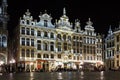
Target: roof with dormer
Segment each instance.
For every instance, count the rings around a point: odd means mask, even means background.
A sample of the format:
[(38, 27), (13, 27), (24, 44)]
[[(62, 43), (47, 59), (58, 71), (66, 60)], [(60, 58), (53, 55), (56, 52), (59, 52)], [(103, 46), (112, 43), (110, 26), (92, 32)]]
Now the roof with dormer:
[(71, 31), (72, 29), (72, 25), (70, 24), (68, 16), (66, 16), (66, 10), (67, 9), (63, 8), (63, 13), (62, 18), (61, 16), (59, 21), (58, 19), (58, 22), (56, 24), (57, 28), (59, 29)]

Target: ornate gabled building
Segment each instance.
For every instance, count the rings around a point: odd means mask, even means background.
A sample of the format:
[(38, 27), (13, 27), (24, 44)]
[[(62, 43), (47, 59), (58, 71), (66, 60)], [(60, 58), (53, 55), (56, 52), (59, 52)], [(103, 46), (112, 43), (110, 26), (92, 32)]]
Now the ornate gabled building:
[[(33, 20), (33, 18), (28, 9), (27, 11), (20, 20), (20, 24), (16, 27), (15, 31), (17, 35), (15, 37), (16, 43), (14, 44), (16, 53), (15, 51), (16, 56), (14, 57), (17, 63), (17, 68), (20, 69), (29, 70), (40, 69), (49, 70), (61, 68), (70, 68), (77, 69), (81, 68), (84, 64), (88, 64), (89, 63), (95, 66), (103, 65), (102, 64), (102, 49), (101, 44), (102, 46), (102, 40), (101, 36), (96, 34), (94, 31), (95, 30), (90, 19), (90, 17), (85, 28), (85, 30), (81, 30), (80, 22), (77, 18), (77, 20), (75, 20), (75, 25), (69, 22), (69, 19), (67, 15), (66, 16), (66, 11), (64, 7), (63, 12), (63, 14), (58, 21), (57, 19), (55, 23), (56, 24), (52, 24), (51, 19), (52, 21), (52, 17), (46, 13), (42, 14), (39, 15), (40, 20), (39, 21)], [(73, 28), (74, 26), (74, 30)]]
[(6, 64), (7, 62), (8, 50), (8, 46), (7, 43), (8, 45), (7, 41), (8, 42), (7, 38), (8, 40), (8, 35), (7, 24), (8, 20), (7, 7), (7, 0), (2, 0), (2, 2), (0, 8), (0, 65), (4, 63)]
[(115, 57), (114, 59), (115, 50), (114, 37), (113, 31), (112, 30), (110, 25), (109, 30), (107, 36), (105, 39), (105, 61), (106, 69), (111, 69), (115, 67), (114, 63), (115, 64), (114, 62), (116, 61), (114, 61)]

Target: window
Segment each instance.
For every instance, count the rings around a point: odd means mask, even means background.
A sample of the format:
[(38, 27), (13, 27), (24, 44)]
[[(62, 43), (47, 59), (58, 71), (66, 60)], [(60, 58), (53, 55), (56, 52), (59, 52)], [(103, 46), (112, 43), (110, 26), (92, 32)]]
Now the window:
[(48, 36), (47, 32), (44, 32), (44, 37), (48, 37)]
[(51, 54), (51, 58), (53, 59), (54, 58), (54, 54)]
[(28, 19), (27, 22), (28, 25), (30, 23)]
[(25, 38), (22, 38), (22, 45), (25, 45)]
[(68, 40), (71, 40), (71, 36), (68, 36)]
[(37, 49), (40, 50), (41, 50), (41, 41), (39, 39), (37, 42)]
[(44, 43), (44, 50), (48, 51), (46, 50), (48, 50), (48, 46), (47, 43)]
[(21, 33), (24, 34), (25, 34), (25, 27), (22, 27), (22, 29)]
[(54, 38), (54, 34), (52, 32), (50, 36), (52, 38)]
[(58, 33), (57, 38), (61, 40), (61, 35), (59, 34)]
[(119, 42), (119, 35), (117, 35), (116, 38), (117, 42)]
[(30, 44), (29, 38), (26, 39), (27, 45), (28, 47)]
[(2, 39), (2, 47), (7, 47), (7, 40), (5, 36), (3, 36)]
[(34, 46), (34, 39), (31, 39), (31, 46)]
[(26, 28), (27, 35), (31, 34), (30, 33), (30, 29), (28, 28)]
[(63, 39), (66, 40), (66, 35), (63, 35)]
[(48, 54), (44, 54), (43, 57), (44, 58), (49, 58), (49, 55)]
[(61, 59), (61, 54), (58, 54), (58, 58)]
[(34, 36), (34, 29), (31, 29), (31, 35)]
[(117, 51), (119, 51), (119, 45), (117, 45)]
[(22, 53), (21, 52), (21, 57), (25, 57), (25, 49), (21, 49), (23, 50), (21, 51)]
[(34, 55), (34, 50), (31, 50), (31, 56), (33, 59)]
[(0, 48), (2, 45), (2, 40), (0, 36)]
[(41, 36), (41, 32), (39, 31), (37, 31), (37, 36)]
[(44, 20), (44, 26), (47, 27), (48, 25), (47, 24), (47, 20)]
[(26, 51), (26, 57), (30, 57), (30, 50), (28, 48)]
[(59, 41), (58, 46), (58, 51), (61, 51), (61, 43)]
[(64, 43), (64, 50), (67, 50), (67, 43)]
[(37, 58), (41, 58), (41, 54), (39, 54), (38, 53)]
[(52, 42), (50, 42), (50, 51), (54, 51), (54, 43)]

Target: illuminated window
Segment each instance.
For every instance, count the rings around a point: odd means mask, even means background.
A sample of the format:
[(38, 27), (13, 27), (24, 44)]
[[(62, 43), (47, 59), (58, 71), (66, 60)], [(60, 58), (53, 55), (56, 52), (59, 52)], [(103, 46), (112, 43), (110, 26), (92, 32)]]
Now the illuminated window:
[(7, 42), (6, 44), (7, 40), (5, 36), (3, 36), (2, 39), (2, 47), (6, 47), (7, 46)]

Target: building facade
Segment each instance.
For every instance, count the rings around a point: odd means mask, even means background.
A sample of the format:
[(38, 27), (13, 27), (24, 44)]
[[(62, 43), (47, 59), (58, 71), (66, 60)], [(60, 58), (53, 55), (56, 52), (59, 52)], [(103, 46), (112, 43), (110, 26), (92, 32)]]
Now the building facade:
[(85, 30), (81, 30), (80, 22), (77, 18), (77, 20), (75, 20), (75, 25), (69, 22), (69, 19), (67, 15), (66, 16), (66, 11), (64, 7), (63, 12), (63, 14), (58, 21), (57, 19), (53, 25), (52, 22), (52, 17), (46, 13), (42, 14), (39, 15), (40, 20), (39, 21), (35, 20), (33, 20), (33, 17), (29, 11), (29, 10), (24, 14), (22, 18), (20, 18), (20, 22), (19, 24), (14, 31), (16, 36), (15, 37), (15, 44), (14, 42), (15, 54), (14, 59), (15, 59), (17, 63), (17, 67), (26, 70), (30, 70), (38, 69), (51, 70), (59, 68), (67, 68), (78, 69), (84, 66), (85, 68), (89, 64), (90, 66), (95, 65), (93, 66), (98, 66), (103, 65), (102, 56), (102, 37), (101, 35), (96, 33), (94, 27), (91, 25), (93, 24), (90, 19), (87, 21), (85, 28)]
[(8, 49), (7, 43), (8, 41), (8, 35), (7, 24), (8, 20), (7, 7), (7, 1), (6, 0), (2, 0), (0, 8), (0, 65), (5, 64), (7, 63)]
[(114, 62), (115, 58), (114, 55), (115, 57), (115, 37), (111, 28), (111, 26), (110, 26), (107, 36), (105, 39), (105, 57), (106, 55), (105, 60), (106, 69), (112, 69), (116, 66), (114, 64), (116, 63)]

